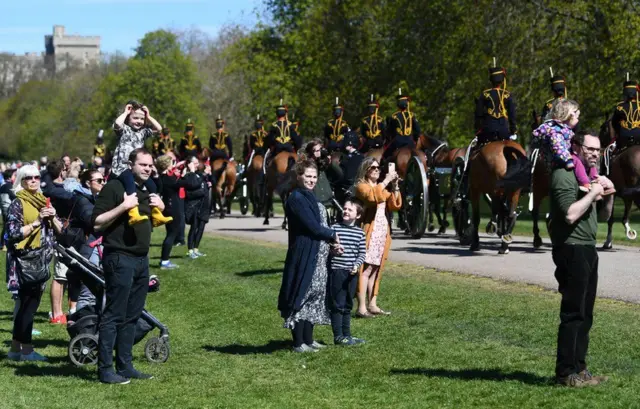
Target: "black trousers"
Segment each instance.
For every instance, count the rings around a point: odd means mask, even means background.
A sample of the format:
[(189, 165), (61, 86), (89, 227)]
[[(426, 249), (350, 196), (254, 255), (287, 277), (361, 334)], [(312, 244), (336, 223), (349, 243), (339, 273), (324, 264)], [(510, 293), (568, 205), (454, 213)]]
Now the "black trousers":
[(351, 313), (353, 306), (353, 299), (355, 296), (358, 279), (358, 274), (351, 274), (351, 271), (342, 269), (332, 269), (328, 279), (328, 290), (329, 306), (331, 314), (331, 320), (334, 339), (351, 336), (350, 326), (351, 318)]
[(161, 260), (169, 260), (171, 253), (172, 248), (174, 244), (179, 233), (179, 229), (180, 225), (179, 220), (174, 219), (172, 222), (165, 224), (166, 231), (166, 235), (164, 240), (162, 244), (161, 256)]
[(31, 344), (32, 340), (32, 332), (35, 314), (40, 304), (42, 294), (42, 290), (40, 284), (34, 287), (20, 288), (18, 292), (18, 298), (16, 302), (13, 331), (12, 333), (13, 339), (23, 344)]
[(0, 238), (0, 248), (3, 248), (5, 245), (5, 237), (7, 226), (7, 216), (6, 218), (4, 214), (2, 214), (3, 223), (2, 232)]
[(206, 223), (204, 220), (201, 220), (197, 217), (195, 217), (188, 234), (188, 248), (189, 250), (198, 248), (200, 242), (202, 238)]
[[(149, 262), (147, 256), (133, 256), (117, 253), (106, 253), (103, 258), (103, 263), (106, 299), (102, 316), (99, 325), (99, 340), (98, 369), (99, 373), (112, 370), (113, 362), (113, 349), (116, 348), (116, 370), (122, 370), (132, 369), (132, 349), (134, 342), (136, 325), (144, 307), (148, 288), (149, 272)], [(102, 308), (100, 304), (102, 300), (98, 298), (98, 311)]]
[(598, 255), (595, 246), (585, 245), (573, 245), (566, 244), (553, 247), (552, 256), (556, 267), (555, 276), (559, 286), (559, 291), (562, 295), (557, 345), (556, 376), (565, 377), (573, 373), (578, 373), (587, 368), (586, 359), (589, 343), (589, 333), (593, 320), (593, 312), (597, 289), (598, 273)]
[(185, 229), (186, 225), (185, 220), (185, 203), (184, 199), (179, 198), (175, 201), (175, 205), (177, 208), (176, 214), (172, 216), (174, 216), (174, 222), (178, 221), (178, 232), (175, 239), (174, 244), (178, 243), (185, 244)]

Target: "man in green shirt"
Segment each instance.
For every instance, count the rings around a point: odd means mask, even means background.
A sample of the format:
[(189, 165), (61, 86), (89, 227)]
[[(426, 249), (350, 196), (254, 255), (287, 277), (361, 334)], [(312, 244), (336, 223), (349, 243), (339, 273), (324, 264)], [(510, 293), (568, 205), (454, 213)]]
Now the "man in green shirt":
[[(598, 276), (598, 256), (596, 248), (597, 219), (595, 203), (614, 186), (604, 175), (594, 180), (588, 193), (581, 192), (574, 171), (561, 168), (552, 171), (550, 194), (550, 217), (549, 232), (553, 247), (552, 255), (556, 268), (555, 274), (562, 296), (557, 345), (556, 380), (559, 384), (572, 387), (581, 387), (595, 385), (607, 380), (607, 377), (594, 376), (587, 370), (586, 359), (589, 341), (589, 333), (592, 323)], [(598, 166), (601, 146), (596, 132), (589, 130), (576, 133), (571, 147), (587, 169)]]

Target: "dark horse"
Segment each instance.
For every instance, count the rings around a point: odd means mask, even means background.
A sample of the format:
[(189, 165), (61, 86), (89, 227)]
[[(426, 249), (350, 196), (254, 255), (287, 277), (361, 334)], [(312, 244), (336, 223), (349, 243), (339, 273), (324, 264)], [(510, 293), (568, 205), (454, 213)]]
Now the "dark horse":
[[(609, 178), (613, 183), (616, 190), (615, 196), (622, 198), (624, 205), (624, 211), (622, 219), (622, 223), (625, 229), (625, 234), (629, 240), (635, 240), (637, 236), (636, 230), (631, 229), (629, 222), (629, 217), (633, 202), (640, 209), (640, 145), (634, 145), (627, 147), (619, 147), (614, 157), (610, 161), (608, 153), (611, 149), (606, 149), (602, 159), (603, 165), (601, 169), (601, 173)], [(613, 240), (612, 235), (612, 230), (614, 222), (614, 209), (615, 199), (613, 195), (603, 197), (604, 213), (608, 218), (608, 229), (606, 241), (603, 245), (603, 249), (611, 249)], [(601, 127), (599, 136), (602, 147), (608, 148), (614, 135), (609, 118)]]
[[(269, 225), (270, 209), (272, 208), (274, 192), (278, 192), (284, 208), (286, 200), (296, 181), (295, 173), (292, 168), (298, 158), (295, 152), (282, 151), (276, 155), (265, 170), (266, 176), (266, 184), (264, 205), (263, 209), (265, 217), (263, 225)], [(283, 229), (287, 229), (287, 220), (285, 214), (282, 226)]]
[(479, 147), (471, 155), (469, 159), (469, 195), (472, 207), (471, 243), (470, 250), (475, 251), (479, 250), (479, 240), (478, 229), (480, 221), (480, 201), (483, 194), (491, 195), (492, 213), (497, 215), (498, 229), (501, 233), (502, 242), (499, 254), (508, 254), (517, 215), (516, 211), (520, 197), (521, 189), (529, 187), (531, 175), (531, 164), (523, 148), (517, 143), (511, 140), (490, 142)]
[[(419, 139), (416, 146), (416, 150), (429, 152), (429, 156), (428, 160), (432, 169), (439, 168), (447, 168), (452, 169), (454, 163), (457, 158), (463, 159), (466, 154), (467, 148), (455, 148), (451, 149), (447, 144), (433, 137), (422, 134)], [(438, 175), (436, 172), (429, 172), (429, 206), (428, 231), (434, 231), (433, 216), (435, 213), (439, 226), (438, 234), (444, 234), (449, 224), (446, 219), (447, 210), (453, 198), (449, 198), (441, 207), (441, 194), (439, 186)]]

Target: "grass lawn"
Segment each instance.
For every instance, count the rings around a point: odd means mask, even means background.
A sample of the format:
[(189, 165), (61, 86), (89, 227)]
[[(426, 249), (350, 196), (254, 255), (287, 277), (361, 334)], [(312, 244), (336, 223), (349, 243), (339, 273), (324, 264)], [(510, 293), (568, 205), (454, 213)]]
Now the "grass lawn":
[[(201, 248), (209, 256), (194, 261), (183, 258), (184, 246), (175, 251), (179, 271), (157, 271), (161, 235), (157, 232), (152, 250), (153, 271), (162, 279), (161, 292), (149, 295), (147, 308), (170, 328), (172, 353), (166, 364), (149, 364), (143, 356), (143, 341), (133, 349), (137, 368), (155, 375), (157, 379), (110, 387), (96, 382), (95, 368), (77, 369), (68, 364), (66, 350), (69, 340), (65, 330), (45, 322), (50, 300), (45, 296), (35, 326), (44, 333), (35, 340), (36, 348), (52, 360), (48, 363), (18, 363), (5, 360), (10, 338), (12, 302), (7, 294), (0, 298), (0, 332), (4, 334), (4, 350), (0, 355), (1, 408), (357, 408), (523, 408), (638, 407), (640, 358), (637, 335), (640, 331), (640, 310), (637, 305), (598, 299), (589, 360), (593, 373), (611, 375), (609, 383), (587, 390), (570, 390), (548, 384), (553, 373), (559, 296), (532, 286), (511, 284), (406, 265), (391, 264), (382, 283), (380, 306), (393, 312), (392, 316), (352, 322), (354, 334), (369, 341), (358, 347), (330, 347), (316, 354), (296, 354), (290, 351), (290, 333), (283, 328), (276, 306), (286, 248), (273, 244), (206, 237)], [(319, 327), (315, 337), (322, 342), (331, 343), (330, 327)]]

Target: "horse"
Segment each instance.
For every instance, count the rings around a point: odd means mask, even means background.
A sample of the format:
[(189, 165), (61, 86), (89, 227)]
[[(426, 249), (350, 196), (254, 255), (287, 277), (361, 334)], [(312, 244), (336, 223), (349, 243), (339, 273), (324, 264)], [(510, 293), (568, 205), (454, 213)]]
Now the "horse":
[[(430, 152), (430, 158), (429, 162), (432, 168), (452, 168), (457, 158), (463, 159), (466, 154), (467, 148), (449, 148), (448, 144), (442, 142), (430, 136), (422, 134), (419, 138), (416, 147), (417, 150)], [(439, 186), (438, 174), (434, 172), (428, 172), (429, 184), (429, 218), (428, 231), (432, 232), (434, 230), (433, 217), (435, 213), (439, 226), (438, 234), (444, 234), (449, 224), (446, 219), (447, 210), (452, 198), (446, 201), (442, 207), (442, 216), (440, 210), (440, 204), (441, 196)]]
[(252, 207), (252, 215), (256, 217), (260, 217), (262, 213), (264, 194), (264, 181), (263, 166), (264, 156), (260, 153), (254, 153), (248, 166), (245, 171), (246, 172), (247, 186), (250, 200)]
[[(212, 164), (212, 173), (217, 176), (214, 198), (215, 197), (219, 212), (219, 218), (223, 219), (228, 212), (229, 214), (232, 200), (231, 196), (235, 190), (235, 186), (237, 177), (236, 163), (225, 159), (215, 159)], [(226, 162), (226, 166), (223, 170), (223, 168)]]
[[(633, 145), (628, 147), (624, 147), (616, 153), (613, 159), (609, 160), (608, 152), (612, 149), (608, 149), (614, 134), (610, 122), (610, 118), (601, 126), (599, 137), (601, 141), (601, 145), (606, 148), (604, 157), (602, 158), (603, 164), (601, 173), (608, 177), (613, 183), (616, 190), (615, 196), (622, 198), (624, 205), (624, 210), (622, 218), (622, 223), (625, 229), (625, 235), (630, 240), (634, 240), (638, 237), (636, 231), (632, 229), (629, 223), (630, 212), (633, 204), (640, 209), (640, 145)], [(614, 214), (614, 209), (615, 199), (614, 195), (610, 195), (603, 198), (604, 213), (607, 217), (608, 230), (607, 231), (607, 237), (603, 245), (603, 249), (612, 249), (612, 229), (615, 221)]]
[[(273, 193), (277, 191), (284, 207), (287, 198), (292, 190), (296, 181), (295, 172), (291, 169), (299, 157), (296, 152), (280, 151), (271, 162), (266, 170), (266, 186), (263, 206), (265, 218), (262, 225), (269, 225), (270, 210), (273, 203)], [(285, 214), (281, 229), (287, 229), (287, 220)]]
[(549, 196), (550, 184), (550, 180), (551, 176), (543, 158), (539, 156), (537, 152), (535, 161), (532, 178), (531, 195), (529, 204), (533, 225), (533, 232), (534, 236), (533, 243), (534, 248), (539, 248), (543, 242), (540, 234), (539, 223), (539, 211), (541, 203), (544, 198)]
[(469, 195), (472, 207), (471, 241), (470, 246), (471, 251), (479, 251), (479, 238), (478, 231), (480, 220), (480, 202), (482, 195), (487, 194), (491, 197), (492, 213), (497, 215), (498, 229), (501, 233), (502, 244), (498, 254), (508, 254), (517, 215), (516, 211), (522, 188), (529, 187), (531, 178), (531, 164), (523, 148), (516, 142), (510, 140), (489, 142), (477, 148), (470, 156), (468, 166), (468, 173)]

